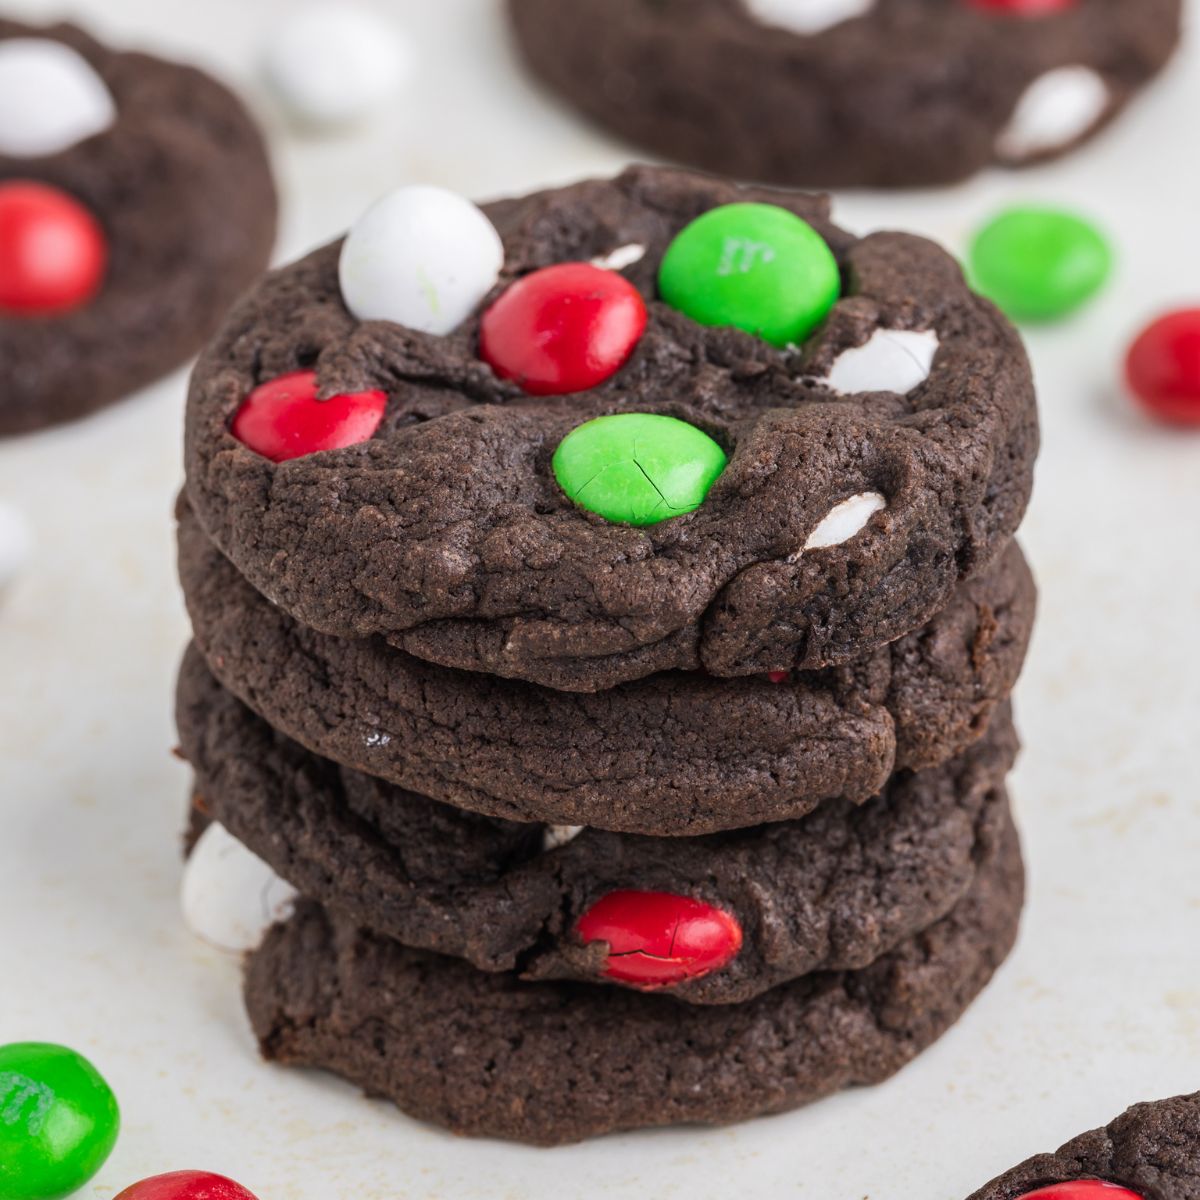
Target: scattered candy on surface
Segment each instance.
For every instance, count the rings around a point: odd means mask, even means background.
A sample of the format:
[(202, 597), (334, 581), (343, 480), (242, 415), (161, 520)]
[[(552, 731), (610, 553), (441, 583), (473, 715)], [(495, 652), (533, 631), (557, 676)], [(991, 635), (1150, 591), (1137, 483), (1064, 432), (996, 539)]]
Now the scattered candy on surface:
[(666, 986), (706, 975), (728, 964), (739, 952), (743, 939), (741, 926), (732, 914), (702, 901), (670, 893), (639, 891), (618, 891), (606, 895), (589, 908), (576, 924), (577, 933), (586, 944), (601, 940), (609, 945), (605, 973), (609, 978), (650, 988)]
[(1141, 1195), (1118, 1185), (1099, 1180), (1089, 1179), (1056, 1184), (1025, 1194), (1020, 1200), (1144, 1200)]
[(886, 498), (878, 492), (868, 492), (855, 495), (835, 505), (812, 532), (806, 542), (804, 550), (808, 551), (833, 547), (844, 543), (859, 533), (867, 524), (873, 515), (888, 508)]
[(643, 527), (698, 509), (727, 464), (725, 452), (709, 435), (685, 422), (667, 416), (628, 413), (600, 417), (579, 426), (563, 439), (553, 457), (553, 470), (562, 489), (576, 504), (610, 521)]
[(33, 545), (33, 536), (28, 522), (20, 512), (0, 502), (0, 594), (13, 582), (31, 556)]
[(27, 1041), (0, 1046), (0, 1200), (60, 1200), (82, 1188), (99, 1170), (113, 1150), (119, 1133), (120, 1115), (116, 1098), (104, 1079), (87, 1059), (65, 1046)]
[(413, 67), (413, 52), (393, 24), (372, 8), (341, 0), (318, 0), (293, 7), (283, 21), (273, 29), (263, 55), (263, 69), (269, 83), (295, 121), (319, 127), (343, 125), (362, 119), (387, 102), (397, 91)]
[(1103, 118), (1111, 103), (1110, 91), (1104, 79), (1093, 69), (1077, 65), (1057, 68), (1043, 74), (1032, 83), (1021, 96), (1008, 124), (997, 139), (996, 150), (1001, 157), (1013, 162), (1019, 162), (1069, 146), (1083, 137)]
[(233, 435), (251, 450), (277, 463), (319, 452), (344, 448), (370, 440), (380, 425), (386, 409), (387, 394), (377, 390), (337, 395), (325, 400), (317, 399), (317, 377), (314, 371), (297, 371), (279, 377), (257, 387), (243, 402), (234, 418), (231, 429)]
[(268, 929), (291, 912), (298, 893), (265, 863), (214, 821), (201, 835), (187, 860), (182, 881), (181, 902), (185, 921), (193, 933), (217, 949), (238, 953), (256, 949)]
[(432, 186), (415, 185), (394, 190), (371, 207), (352, 228), (341, 251), (339, 271), (342, 294), (348, 309), (360, 320), (388, 320), (429, 334), (447, 335), (473, 312), (496, 283), (504, 261), (504, 249), (498, 232), (480, 209), (456, 193)]
[(1014, 320), (1035, 322), (1061, 319), (1076, 310), (1101, 289), (1111, 273), (1112, 255), (1107, 241), (1093, 225), (1070, 213), (1045, 207), (1014, 207), (1003, 212), (978, 231), (970, 249), (969, 268), (972, 286)]
[(778, 347), (801, 342), (825, 318), (840, 294), (840, 273), (831, 250), (814, 228), (787, 210), (768, 204), (738, 203), (711, 209), (684, 228), (667, 249), (659, 271), (659, 292), (666, 303), (705, 326), (732, 326), (761, 337)]
[(138, 1182), (123, 1190), (116, 1196), (115, 1200), (256, 1200), (255, 1196), (241, 1185), (226, 1177), (208, 1172), (185, 1170), (154, 1176)]
[(803, 35), (811, 36), (856, 17), (864, 15), (874, 8), (876, 0), (746, 0), (747, 8), (761, 23)]
[(1048, 16), (1064, 12), (1076, 7), (1080, 0), (966, 0), (974, 7), (998, 13), (1032, 17)]
[(0, 182), (0, 315), (34, 317), (59, 315), (83, 306), (95, 297), (102, 286), (108, 258), (107, 241), (98, 221), (76, 199), (54, 187), (30, 181)]
[(873, 392), (892, 392), (902, 395), (908, 394), (928, 378), (939, 346), (939, 337), (933, 330), (915, 331), (882, 328), (877, 330), (866, 343), (843, 351), (835, 361), (825, 381), (832, 390), (846, 395)]
[(1127, 353), (1125, 368), (1126, 379), (1132, 392), (1150, 414), (1167, 423), (1200, 428), (1200, 308), (1174, 311), (1155, 320), (1138, 335)]
[(111, 127), (117, 116), (112, 94), (91, 65), (78, 52), (63, 43), (46, 38), (13, 38), (0, 41), (0, 154), (21, 158), (51, 156)]
[(480, 328), (480, 355), (500, 377), (514, 381), (527, 393), (542, 395), (575, 393), (597, 386), (621, 368), (633, 352), (646, 326), (647, 314), (641, 295), (622, 275), (585, 263), (561, 263), (535, 271), (512, 284), (483, 315)]

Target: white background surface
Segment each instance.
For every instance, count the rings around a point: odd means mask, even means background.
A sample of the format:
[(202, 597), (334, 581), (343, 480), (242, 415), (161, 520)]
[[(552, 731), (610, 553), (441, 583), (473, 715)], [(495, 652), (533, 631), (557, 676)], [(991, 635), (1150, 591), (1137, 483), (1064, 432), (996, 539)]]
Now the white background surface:
[[(626, 1136), (550, 1153), (462, 1140), (417, 1125), (333, 1080), (260, 1065), (241, 1011), (236, 964), (192, 940), (178, 918), (179, 834), (187, 778), (170, 756), (172, 673), (187, 634), (173, 576), (170, 512), (179, 477), (182, 373), (108, 413), (70, 429), (0, 444), (0, 497), (23, 507), (37, 529), (36, 557), (0, 611), (0, 1042), (30, 1038), (69, 1042), (90, 1055), (112, 1081), (124, 1108), (124, 1132), (113, 1158), (83, 1195), (106, 1197), (145, 1174), (199, 1165), (236, 1176), (265, 1200), (725, 1197), (730, 1194), (839, 1200), (960, 1200), (997, 1172), (1117, 1114), (1127, 1103), (1200, 1088), (1200, 737), (1199, 437), (1152, 428), (1121, 397), (1117, 369), (1124, 345), (1143, 319), (1175, 301), (1200, 302), (1199, 48), (1193, 43), (1159, 86), (1101, 141), (1067, 162), (1016, 176), (995, 173), (948, 193), (838, 198), (839, 217), (855, 231), (888, 224), (926, 231), (959, 249), (976, 220), (1008, 199), (1058, 199), (1091, 213), (1114, 235), (1121, 267), (1106, 295), (1072, 324), (1031, 335), (1046, 433), (1038, 489), (1024, 537), (1044, 589), (1041, 621), (1019, 703), (1027, 750), (1014, 782), (1031, 870), (1030, 904), (1017, 954), (957, 1029), (889, 1085), (739, 1128)], [(481, 198), (617, 168), (630, 156), (523, 83), (507, 47), (494, 0), (394, 0), (390, 7), (417, 43), (422, 70), (398, 102), (358, 136), (315, 142), (288, 133), (254, 83), (254, 45), (287, 0), (79, 0), (74, 9), (105, 35), (199, 60), (249, 92), (271, 130), (285, 196), (283, 258), (337, 233), (381, 190), (405, 179), (440, 183)], [(57, 5), (7, 0), (6, 10), (49, 17)]]

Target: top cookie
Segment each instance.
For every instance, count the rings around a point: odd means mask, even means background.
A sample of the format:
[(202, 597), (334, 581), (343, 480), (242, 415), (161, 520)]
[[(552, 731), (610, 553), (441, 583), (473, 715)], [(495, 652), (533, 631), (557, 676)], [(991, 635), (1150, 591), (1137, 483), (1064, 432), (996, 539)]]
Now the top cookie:
[(532, 71), (589, 117), (656, 153), (731, 176), (804, 186), (912, 186), (954, 182), (996, 162), (1015, 166), (1061, 154), (1102, 128), (1166, 62), (1179, 39), (1182, 0), (812, 0), (508, 0), (517, 40)]
[(0, 18), (0, 363), (4, 363), (4, 386), (0, 391), (0, 434), (20, 433), (81, 416), (138, 389), (186, 361), (218, 326), (227, 309), (267, 264), (275, 233), (276, 195), (263, 140), (242, 104), (219, 83), (195, 69), (139, 53), (112, 51), (72, 25), (38, 28)]
[[(746, 189), (677, 171), (635, 167), (612, 181), (594, 181), (486, 207), (503, 243), (503, 264), (473, 217), (416, 189), (389, 198), (349, 238), (270, 276), (239, 305), (194, 372), (187, 414), (187, 494), (206, 531), (256, 588), (304, 624), (339, 637), (379, 634), (418, 658), (588, 692), (674, 667), (730, 676), (846, 663), (927, 622), (958, 584), (992, 563), (1019, 523), (1029, 495), (1038, 434), (1031, 373), (1018, 335), (991, 305), (970, 293), (954, 260), (928, 241), (895, 232), (856, 238), (831, 225), (825, 199)], [(563, 285), (535, 270), (596, 259), (615, 267)], [(587, 353), (571, 356), (572, 306), (592, 315)], [(342, 286), (360, 314), (401, 313), (406, 324), (352, 316)], [(591, 419), (616, 413), (621, 421), (570, 437)], [(314, 368), (325, 403), (316, 403), (302, 370)], [(674, 418), (649, 427), (627, 413)], [(546, 310), (557, 318), (544, 355)], [(766, 336), (717, 323), (734, 319)]]

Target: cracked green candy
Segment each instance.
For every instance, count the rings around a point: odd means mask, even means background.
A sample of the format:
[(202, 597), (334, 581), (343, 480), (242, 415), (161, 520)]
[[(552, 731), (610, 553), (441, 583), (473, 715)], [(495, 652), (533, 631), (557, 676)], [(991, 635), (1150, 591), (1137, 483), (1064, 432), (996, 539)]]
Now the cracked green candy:
[(113, 1149), (120, 1129), (118, 1104), (108, 1084), (87, 1059), (63, 1045), (26, 1042), (0, 1046), (0, 1200), (58, 1200), (76, 1192), (97, 1173)]
[(727, 457), (717, 442), (695, 426), (671, 417), (628, 412), (596, 418), (574, 429), (560, 444), (553, 457), (553, 470), (561, 488), (576, 504), (610, 521), (644, 527), (694, 510), (700, 506), (727, 464)]

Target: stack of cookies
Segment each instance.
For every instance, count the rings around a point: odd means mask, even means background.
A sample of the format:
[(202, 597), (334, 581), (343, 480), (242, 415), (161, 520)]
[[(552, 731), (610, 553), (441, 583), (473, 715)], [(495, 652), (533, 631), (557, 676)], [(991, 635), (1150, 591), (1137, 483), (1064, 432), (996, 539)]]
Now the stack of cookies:
[(1023, 869), (1004, 785), (1017, 748), (1008, 702), (1034, 621), (1035, 586), (1013, 537), (1028, 500), (1038, 436), (1033, 381), (1018, 335), (936, 245), (901, 233), (855, 237), (834, 226), (822, 197), (745, 189), (679, 171), (635, 167), (619, 176), (478, 208), (438, 188), (404, 187), (369, 210), (345, 239), (269, 276), (241, 303), (195, 369), (187, 419), (187, 486), (179, 507), (180, 570), (195, 634), (178, 685), (180, 743), (196, 774), (195, 838), (184, 894), (194, 923), (231, 929), (247, 949), (246, 1005), (267, 1058), (332, 1069), (416, 1116), (462, 1132), (551, 1144), (636, 1126), (740, 1120), (888, 1077), (950, 1028), (1011, 949), (1023, 899)]

